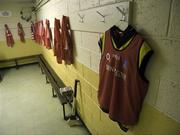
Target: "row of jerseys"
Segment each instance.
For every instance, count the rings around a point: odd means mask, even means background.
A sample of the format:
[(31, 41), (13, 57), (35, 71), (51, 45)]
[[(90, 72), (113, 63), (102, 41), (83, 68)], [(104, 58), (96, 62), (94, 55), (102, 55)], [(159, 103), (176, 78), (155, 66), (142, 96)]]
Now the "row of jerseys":
[(65, 64), (72, 64), (73, 62), (73, 46), (71, 36), (72, 38), (69, 21), (69, 17), (65, 16), (63, 16), (60, 24), (60, 20), (55, 18), (54, 21), (54, 39), (52, 42), (52, 32), (50, 27), (50, 23), (48, 19), (45, 20), (45, 25), (42, 20), (35, 23), (32, 23), (31, 27), (32, 39), (36, 41), (35, 42), (41, 45), (43, 45), (48, 49), (53, 49), (54, 55), (55, 56), (56, 56), (57, 61), (60, 65), (64, 59)]
[[(5, 29), (5, 33), (6, 41), (8, 47), (13, 47), (14, 43), (15, 43), (13, 37), (13, 36), (7, 24), (4, 25)], [(21, 23), (17, 23), (18, 33), (19, 37), (21, 42), (25, 42), (25, 37), (24, 39), (25, 34)]]

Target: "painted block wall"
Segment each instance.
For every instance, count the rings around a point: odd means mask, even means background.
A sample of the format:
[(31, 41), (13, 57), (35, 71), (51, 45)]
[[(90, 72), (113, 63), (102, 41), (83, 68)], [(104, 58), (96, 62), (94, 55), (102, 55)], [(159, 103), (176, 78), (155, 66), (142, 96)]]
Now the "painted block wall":
[[(73, 65), (69, 66), (62, 64), (57, 64), (56, 59), (53, 55), (53, 51), (42, 48), (42, 52), (44, 56), (54, 69), (67, 85), (73, 86), (74, 79), (78, 79), (82, 82), (78, 90), (78, 111), (83, 120), (90, 131), (94, 135), (121, 135), (125, 134), (130, 135), (180, 135), (180, 86), (179, 75), (180, 64), (178, 60), (179, 56), (180, 42), (180, 35), (179, 31), (180, 15), (179, 17), (180, 4), (178, 0), (133, 0), (132, 10), (131, 23), (146, 40), (148, 42), (155, 52), (149, 63), (146, 71), (146, 75), (150, 82), (150, 86), (141, 112), (138, 124), (136, 126), (130, 127), (130, 131), (127, 133), (123, 133), (119, 128), (117, 124), (109, 119), (107, 114), (103, 113), (99, 108), (97, 99), (98, 81), (99, 80), (98, 73), (100, 54), (97, 43), (101, 33), (111, 24), (117, 23), (116, 22), (109, 20), (104, 24), (99, 22), (100, 18), (96, 15), (95, 16), (97, 10), (104, 13), (109, 12), (109, 7), (115, 6), (122, 2), (122, 0), (53, 0), (44, 6), (38, 13), (38, 20), (46, 19), (50, 19), (51, 27), (53, 30), (54, 17), (61, 19), (63, 14), (70, 17), (70, 21), (73, 34), (73, 38), (75, 51), (74, 58), (75, 56), (75, 62)], [(77, 14), (85, 15), (84, 23), (79, 23), (80, 19)], [(88, 22), (94, 22), (95, 22), (91, 24)], [(114, 11), (115, 14), (118, 14)]]
[(30, 39), (26, 39), (26, 43), (25, 44), (21, 42), (18, 40), (17, 39), (13, 48), (11, 48), (7, 47), (6, 43), (2, 41), (0, 43), (0, 60), (12, 59), (13, 58), (27, 56), (39, 54), (41, 53), (41, 47), (38, 45), (34, 43), (35, 42)]
[[(20, 18), (20, 12), (23, 7), (28, 7), (32, 5), (32, 3), (17, 3), (1, 2), (0, 6), (0, 10), (9, 10), (12, 12), (12, 16), (10, 17), (0, 17), (0, 60), (10, 59), (13, 58), (27, 56), (38, 54), (42, 53), (41, 52), (41, 47), (33, 42), (31, 39), (31, 36), (30, 23), (22, 20)], [(9, 27), (13, 35), (15, 42), (14, 47), (12, 48), (7, 47), (6, 43), (4, 24), (8, 24)], [(17, 23), (20, 22), (24, 28), (26, 41), (25, 43), (20, 42), (18, 35), (17, 28)]]

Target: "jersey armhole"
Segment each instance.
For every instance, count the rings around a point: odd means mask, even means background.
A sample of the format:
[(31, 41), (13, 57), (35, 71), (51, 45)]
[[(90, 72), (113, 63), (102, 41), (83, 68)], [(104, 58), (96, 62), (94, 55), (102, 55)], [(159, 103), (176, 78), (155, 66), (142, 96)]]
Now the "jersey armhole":
[(101, 53), (103, 53), (104, 49), (105, 36), (105, 33), (103, 33), (100, 38), (98, 42), (98, 44), (100, 48)]
[(139, 57), (138, 66), (139, 72), (141, 76), (144, 80), (148, 81), (145, 76), (144, 73), (145, 75), (145, 70), (149, 61), (151, 56), (152, 56), (153, 52), (153, 51), (148, 44), (144, 41), (140, 49), (139, 53)]

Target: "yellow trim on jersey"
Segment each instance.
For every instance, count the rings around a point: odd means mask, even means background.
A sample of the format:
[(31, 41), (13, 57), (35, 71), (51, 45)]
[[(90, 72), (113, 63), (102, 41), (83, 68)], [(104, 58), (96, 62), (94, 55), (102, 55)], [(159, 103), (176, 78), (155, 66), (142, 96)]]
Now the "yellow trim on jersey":
[(139, 69), (140, 67), (142, 62), (144, 58), (147, 54), (148, 52), (152, 50), (146, 42), (143, 42), (143, 43), (140, 49), (139, 56)]
[(101, 37), (102, 45), (102, 55), (104, 51), (104, 49), (105, 37), (105, 33), (103, 33)]
[(113, 43), (114, 48), (116, 48), (116, 49), (121, 51), (122, 50), (128, 46), (131, 41), (134, 37), (135, 36), (132, 37), (123, 45), (119, 48), (117, 48), (117, 47), (113, 39), (114, 38), (111, 38)]

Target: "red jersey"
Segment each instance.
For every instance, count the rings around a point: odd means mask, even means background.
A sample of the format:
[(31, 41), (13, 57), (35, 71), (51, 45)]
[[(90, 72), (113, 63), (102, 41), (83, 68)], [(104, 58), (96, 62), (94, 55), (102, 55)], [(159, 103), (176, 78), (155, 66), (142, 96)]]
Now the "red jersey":
[(100, 107), (104, 112), (109, 113), (109, 117), (113, 120), (126, 125), (132, 125), (136, 123), (138, 119), (142, 104), (144, 99), (147, 92), (148, 87), (149, 83), (147, 79), (144, 78), (140, 72), (140, 68), (143, 60), (152, 51), (141, 36), (130, 26), (123, 32), (113, 30), (115, 29), (111, 29), (107, 30), (101, 39), (100, 46), (102, 53), (100, 64), (100, 78), (98, 94), (98, 98)]
[(18, 34), (20, 38), (21, 43), (22, 42), (25, 42), (25, 36), (24, 38), (25, 34), (21, 23), (19, 23), (17, 24), (18, 28)]
[(14, 41), (13, 36), (7, 24), (3, 25), (5, 26), (5, 33), (7, 45), (9, 47), (13, 47), (14, 43)]
[(57, 61), (60, 65), (62, 62), (62, 36), (60, 24), (60, 20), (55, 18), (54, 23), (54, 49), (53, 47), (54, 51), (54, 56), (56, 56), (57, 60)]

